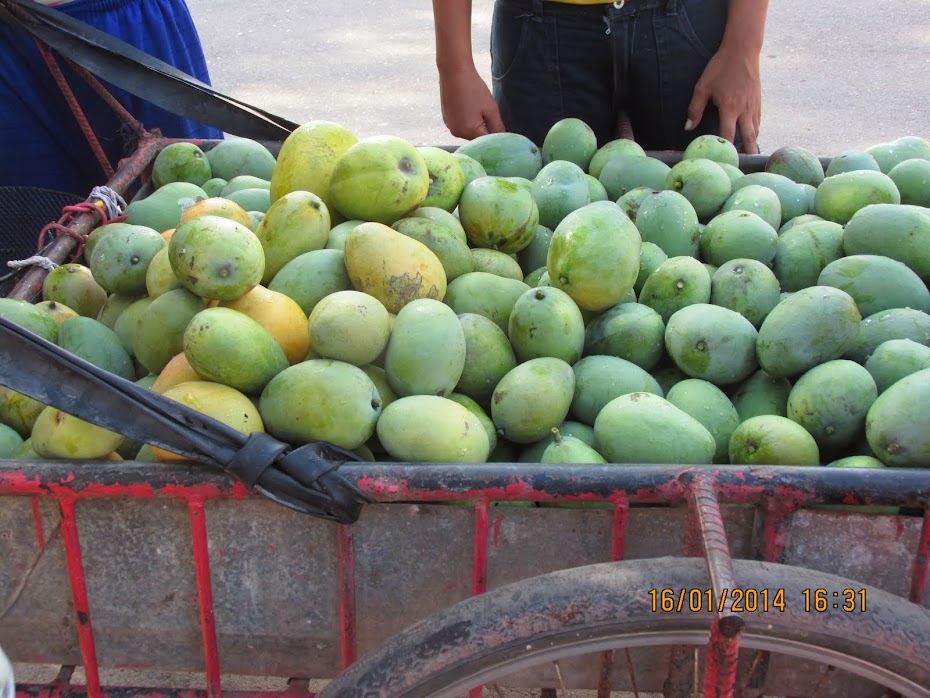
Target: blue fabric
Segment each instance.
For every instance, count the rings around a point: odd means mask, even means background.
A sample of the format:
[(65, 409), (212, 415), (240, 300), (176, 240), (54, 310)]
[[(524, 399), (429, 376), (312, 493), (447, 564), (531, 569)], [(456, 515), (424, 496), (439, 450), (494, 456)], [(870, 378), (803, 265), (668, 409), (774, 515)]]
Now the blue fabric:
[(496, 0), (491, 35), (493, 92), (507, 130), (522, 133), (540, 146), (553, 123), (567, 117), (580, 118), (593, 128), (601, 145), (617, 137), (617, 113), (622, 109), (629, 115), (635, 139), (648, 150), (681, 150), (700, 133), (717, 133), (720, 118), (713, 104), (709, 104), (698, 127), (692, 132), (683, 131), (694, 86), (720, 44), (727, 19), (728, 0), (634, 0), (616, 8), (612, 3), (584, 5), (526, 0)]
[[(35, 186), (87, 195), (93, 187), (105, 183), (105, 176), (31, 37), (12, 27), (0, 22), (0, 186)], [(184, 0), (74, 0), (55, 9), (124, 41), (208, 84), (209, 74), (197, 31)], [(120, 159), (132, 151), (124, 145), (119, 118), (82, 79), (74, 74), (62, 59), (59, 64), (112, 165), (116, 167)], [(202, 125), (170, 113), (123, 90), (104, 83), (113, 96), (148, 130), (158, 129), (167, 137), (220, 139), (224, 136), (220, 130)]]

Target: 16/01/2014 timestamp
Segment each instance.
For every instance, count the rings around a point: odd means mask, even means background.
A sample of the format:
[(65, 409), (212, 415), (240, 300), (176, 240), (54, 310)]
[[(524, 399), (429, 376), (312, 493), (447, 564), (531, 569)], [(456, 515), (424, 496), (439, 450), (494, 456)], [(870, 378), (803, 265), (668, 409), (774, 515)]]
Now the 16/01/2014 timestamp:
[[(718, 594), (709, 588), (654, 588), (648, 590), (648, 598), (653, 612), (721, 612), (727, 609), (736, 613), (746, 612), (750, 613), (771, 611), (784, 612), (789, 602), (784, 589), (724, 588)], [(851, 613), (862, 613), (866, 611), (866, 589), (845, 588), (836, 590), (820, 588), (811, 588), (801, 590), (801, 597), (798, 601), (805, 612), (823, 613), (833, 609)]]

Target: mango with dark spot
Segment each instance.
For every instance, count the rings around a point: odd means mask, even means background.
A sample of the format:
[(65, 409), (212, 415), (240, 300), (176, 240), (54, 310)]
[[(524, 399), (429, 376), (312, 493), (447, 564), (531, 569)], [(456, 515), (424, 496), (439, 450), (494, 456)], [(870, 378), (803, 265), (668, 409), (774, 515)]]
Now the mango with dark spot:
[(474, 180), (465, 187), (459, 202), (459, 217), (471, 246), (489, 248), (508, 253), (518, 252), (527, 247), (532, 240), (539, 223), (539, 211), (531, 191), (501, 177), (488, 176)]
[(186, 221), (178, 226), (169, 242), (169, 261), (179, 281), (184, 287), (202, 298), (216, 300), (236, 300), (261, 282), (265, 266), (265, 256), (261, 241), (250, 229), (229, 219), (217, 216), (208, 215)]
[(332, 206), (346, 218), (380, 222), (388, 225), (409, 214), (423, 203), (429, 191), (430, 179), (427, 163), (416, 147), (404, 139), (392, 136), (373, 136), (361, 140), (346, 150), (337, 161), (332, 173), (329, 192)]
[(302, 191), (293, 191), (282, 196), (272, 204), (256, 228), (255, 233), (264, 250), (265, 262), (262, 283), (267, 286), (275, 276), (286, 264), (302, 254), (324, 248), (327, 243), (331, 226), (330, 213), (321, 198), (312, 192)]
[(442, 301), (446, 293), (447, 279), (440, 259), (423, 243), (396, 231), (384, 224), (376, 222), (366, 222), (352, 229), (346, 238), (345, 253), (345, 266), (354, 289), (370, 294), (381, 301), (390, 312), (396, 314), (408, 303), (422, 297)]

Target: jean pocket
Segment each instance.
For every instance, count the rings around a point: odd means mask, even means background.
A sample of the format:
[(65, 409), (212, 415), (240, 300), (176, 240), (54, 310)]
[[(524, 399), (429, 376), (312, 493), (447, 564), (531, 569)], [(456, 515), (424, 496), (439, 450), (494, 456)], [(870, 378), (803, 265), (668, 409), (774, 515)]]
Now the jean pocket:
[(679, 8), (676, 14), (678, 27), (676, 28), (684, 40), (700, 55), (706, 60), (710, 59), (718, 49), (722, 39), (727, 17), (726, 3), (711, 2), (703, 2), (696, 15), (697, 19), (692, 19), (687, 7), (691, 3), (683, 2), (679, 4)]
[(505, 0), (498, 0), (494, 5), (490, 38), (491, 58), (491, 76), (493, 80), (503, 80), (515, 65), (523, 52), (531, 30), (531, 23), (535, 21), (531, 10), (521, 3), (512, 3)]

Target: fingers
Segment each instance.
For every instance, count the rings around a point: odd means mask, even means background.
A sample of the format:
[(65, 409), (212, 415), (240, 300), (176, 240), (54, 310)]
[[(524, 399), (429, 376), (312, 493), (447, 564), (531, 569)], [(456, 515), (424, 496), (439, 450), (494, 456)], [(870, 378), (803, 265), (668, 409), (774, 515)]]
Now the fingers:
[(693, 92), (692, 99), (687, 110), (687, 119), (683, 130), (690, 131), (697, 127), (702, 120), (704, 111), (708, 103), (710, 96), (709, 91), (704, 88), (700, 81), (695, 87)]
[(742, 145), (742, 152), (749, 154), (755, 154), (759, 153), (758, 140), (758, 126), (755, 118), (749, 115), (743, 115), (739, 121), (739, 129)]

